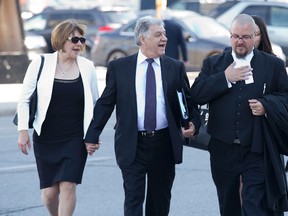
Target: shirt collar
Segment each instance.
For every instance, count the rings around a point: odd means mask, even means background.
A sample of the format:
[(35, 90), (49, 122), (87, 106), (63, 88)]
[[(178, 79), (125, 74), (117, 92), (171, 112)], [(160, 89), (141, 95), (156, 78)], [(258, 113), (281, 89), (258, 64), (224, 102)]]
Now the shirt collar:
[[(140, 49), (139, 50), (137, 60), (137, 64), (143, 64), (141, 63), (146, 62), (147, 57), (142, 53)], [(160, 58), (159, 57), (157, 58), (153, 58), (155, 63), (159, 65), (160, 65)]]
[(236, 53), (235, 53), (233, 49), (232, 51), (232, 56), (234, 60), (234, 61), (238, 61), (241, 60), (239, 61), (243, 60), (246, 61), (251, 62), (252, 57), (253, 59), (254, 54), (253, 50), (254, 50), (254, 47), (253, 49), (250, 53), (243, 58), (238, 58), (236, 57)]

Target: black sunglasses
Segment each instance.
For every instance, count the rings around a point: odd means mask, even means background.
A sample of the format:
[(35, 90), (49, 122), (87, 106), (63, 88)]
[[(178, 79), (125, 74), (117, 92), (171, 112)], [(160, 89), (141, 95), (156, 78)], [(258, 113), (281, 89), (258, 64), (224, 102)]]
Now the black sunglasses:
[(86, 38), (84, 37), (79, 37), (75, 36), (73, 37), (69, 37), (67, 40), (71, 41), (72, 43), (77, 44), (79, 41), (79, 39), (81, 43), (84, 44), (86, 40)]

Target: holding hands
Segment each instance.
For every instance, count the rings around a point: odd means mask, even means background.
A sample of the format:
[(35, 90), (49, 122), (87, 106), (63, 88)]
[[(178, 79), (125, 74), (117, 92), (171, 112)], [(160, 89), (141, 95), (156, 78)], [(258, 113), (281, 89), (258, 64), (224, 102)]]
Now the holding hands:
[(91, 157), (97, 149), (98, 150), (100, 146), (100, 142), (98, 143), (93, 144), (95, 143), (85, 143), (87, 152)]
[(196, 130), (195, 131), (195, 127), (193, 123), (191, 122), (189, 122), (189, 127), (190, 128), (186, 129), (182, 127), (182, 133), (185, 138), (188, 138), (194, 135)]

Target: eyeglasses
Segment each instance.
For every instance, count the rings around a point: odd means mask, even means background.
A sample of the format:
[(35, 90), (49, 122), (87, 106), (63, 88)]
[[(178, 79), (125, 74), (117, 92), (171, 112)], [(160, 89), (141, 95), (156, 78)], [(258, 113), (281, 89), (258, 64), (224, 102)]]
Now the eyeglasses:
[(69, 37), (67, 40), (71, 41), (72, 43), (77, 44), (79, 41), (79, 39), (81, 43), (84, 44), (86, 40), (86, 38), (84, 37), (79, 37), (75, 36), (73, 37)]
[(238, 40), (242, 39), (243, 41), (247, 41), (251, 39), (253, 35), (254, 34), (248, 35), (246, 35), (240, 36), (236, 34), (231, 34), (230, 38), (231, 37), (233, 39), (238, 41)]

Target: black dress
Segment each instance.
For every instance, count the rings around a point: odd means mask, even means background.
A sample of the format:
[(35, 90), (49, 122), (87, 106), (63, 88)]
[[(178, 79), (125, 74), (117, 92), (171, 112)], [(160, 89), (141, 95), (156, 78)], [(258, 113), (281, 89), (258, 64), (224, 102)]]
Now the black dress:
[(34, 151), (40, 182), (40, 189), (50, 187), (55, 183), (62, 181), (74, 182), (79, 185), (82, 181), (82, 177), (87, 157), (87, 153), (83, 138), (83, 127), (84, 105), (84, 91), (81, 76), (74, 80), (67, 80), (55, 79), (53, 87), (52, 96), (47, 112), (47, 114), (42, 126), (41, 134), (39, 137), (34, 130), (33, 138), (34, 146)]

